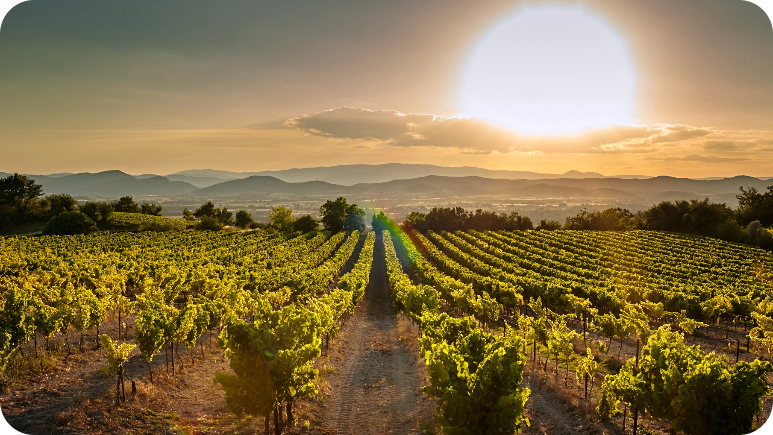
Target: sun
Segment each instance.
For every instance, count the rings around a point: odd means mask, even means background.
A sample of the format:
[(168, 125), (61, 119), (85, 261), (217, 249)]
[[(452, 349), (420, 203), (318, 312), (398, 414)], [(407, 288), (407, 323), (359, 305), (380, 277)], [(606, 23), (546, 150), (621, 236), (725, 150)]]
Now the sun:
[(527, 134), (569, 134), (613, 124), (630, 123), (635, 99), (635, 76), (632, 62), (626, 42), (612, 27), (599, 17), (579, 6), (527, 6), (498, 23), (479, 39), (469, 55), (462, 72), (459, 103), (465, 115), (479, 117), (493, 123)]

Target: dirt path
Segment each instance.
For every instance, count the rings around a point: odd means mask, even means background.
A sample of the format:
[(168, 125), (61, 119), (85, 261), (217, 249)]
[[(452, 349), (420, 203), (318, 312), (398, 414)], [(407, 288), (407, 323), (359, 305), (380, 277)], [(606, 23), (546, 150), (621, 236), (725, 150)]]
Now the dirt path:
[(339, 434), (400, 434), (421, 433), (420, 424), (422, 420), (431, 418), (436, 402), (418, 390), (425, 383), (425, 366), (412, 342), (416, 341), (416, 332), (411, 330), (409, 321), (396, 310), (390, 299), (382, 238), (377, 236), (370, 282), (353, 318), (348, 321), (337, 339), (337, 345), (331, 360), (338, 370), (329, 379), (332, 394), (325, 406), (324, 427)]

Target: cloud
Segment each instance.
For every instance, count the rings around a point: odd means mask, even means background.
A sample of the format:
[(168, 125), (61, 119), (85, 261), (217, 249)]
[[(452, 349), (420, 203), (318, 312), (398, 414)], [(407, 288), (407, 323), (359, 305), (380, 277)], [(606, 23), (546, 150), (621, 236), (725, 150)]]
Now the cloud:
[(478, 150), (508, 152), (515, 146), (514, 136), (512, 132), (485, 123), (475, 118), (457, 118), (443, 117), (430, 114), (404, 114), (396, 111), (363, 109), (345, 107), (292, 118), (285, 121), (285, 126), (299, 129), (309, 134), (332, 138), (377, 141), (396, 146), (422, 146), (449, 147), (470, 150)]
[(711, 131), (701, 128), (677, 124), (673, 125), (661, 124), (656, 124), (656, 126), (662, 128), (662, 132), (656, 136), (650, 139), (650, 143), (654, 144), (663, 143), (677, 142), (706, 136), (712, 133)]
[(526, 152), (540, 151), (548, 153), (587, 152), (606, 152), (599, 147), (634, 140), (641, 141), (660, 132), (646, 126), (628, 125), (617, 125), (572, 136), (525, 136), (476, 118), (445, 117), (429, 114), (405, 114), (395, 111), (344, 107), (291, 118), (283, 122), (286, 127), (298, 129), (308, 134), (330, 138), (375, 141), (396, 146), (427, 146), (457, 148), (468, 154), (521, 151)]
[(726, 150), (733, 149), (737, 148), (737, 142), (728, 140), (723, 141), (715, 140), (707, 141), (702, 144), (704, 150)]
[[(525, 155), (546, 154), (586, 154), (609, 155), (667, 153), (665, 157), (677, 161), (688, 161), (709, 163), (745, 161), (749, 159), (737, 153), (744, 152), (742, 144), (766, 145), (773, 142), (771, 132), (726, 131), (680, 124), (626, 125), (614, 125), (573, 135), (555, 136), (538, 136), (526, 135), (494, 125), (474, 117), (447, 117), (431, 114), (408, 114), (390, 110), (372, 110), (349, 107), (343, 107), (286, 119), (281, 126), (310, 135), (344, 141), (356, 141), (356, 145), (408, 147), (436, 147), (466, 155), (479, 155), (517, 152)], [(717, 154), (709, 156), (693, 154), (695, 147)], [(736, 155), (724, 156), (722, 152), (732, 152)], [(712, 140), (700, 140), (711, 135)]]
[(747, 161), (751, 159), (740, 157), (732, 157), (706, 156), (695, 154), (689, 154), (691, 155), (668, 157), (661, 160), (668, 161), (700, 162), (705, 163), (715, 163), (736, 162)]

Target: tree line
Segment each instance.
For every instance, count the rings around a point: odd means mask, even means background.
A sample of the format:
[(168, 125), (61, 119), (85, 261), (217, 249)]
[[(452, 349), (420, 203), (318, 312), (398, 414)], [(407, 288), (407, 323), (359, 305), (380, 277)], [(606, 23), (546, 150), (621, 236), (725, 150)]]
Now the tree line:
[(48, 221), (44, 233), (53, 234), (87, 233), (97, 231), (98, 227), (107, 225), (107, 219), (112, 212), (140, 213), (155, 216), (161, 216), (162, 205), (147, 203), (137, 204), (130, 195), (111, 202), (87, 202), (79, 205), (71, 195), (59, 194), (44, 196), (42, 186), (30, 178), (16, 173), (16, 174), (0, 179), (0, 233), (15, 225), (36, 221)]
[[(113, 212), (136, 213), (152, 216), (161, 216), (163, 206), (158, 204), (135, 202), (132, 196), (125, 196), (110, 202), (88, 201), (79, 205), (72, 196), (64, 194), (43, 196), (42, 186), (24, 175), (16, 174), (0, 179), (0, 233), (13, 226), (33, 221), (47, 221), (43, 234), (86, 234), (111, 228), (110, 217)], [(233, 226), (244, 229), (262, 229), (271, 231), (290, 232), (300, 231), (304, 233), (320, 230), (320, 222), (326, 231), (334, 233), (341, 231), (365, 231), (365, 212), (355, 204), (349, 204), (345, 198), (340, 197), (335, 200), (329, 200), (320, 207), (321, 222), (308, 214), (296, 218), (292, 216), (292, 210), (282, 206), (274, 207), (269, 215), (269, 223), (256, 222), (248, 211), (240, 210), (234, 214), (225, 207), (217, 207), (212, 201), (208, 201), (192, 211), (187, 208), (183, 209), (183, 220), (190, 222), (190, 228), (201, 230), (220, 230), (227, 226)]]
[(345, 198), (340, 197), (333, 201), (328, 199), (320, 208), (319, 212), (322, 217), (321, 222), (309, 214), (294, 218), (292, 209), (282, 206), (273, 207), (268, 215), (269, 223), (255, 222), (250, 213), (243, 210), (237, 211), (234, 220), (233, 213), (224, 208), (218, 208), (210, 201), (202, 205), (192, 212), (187, 208), (183, 210), (183, 219), (193, 222), (198, 221), (195, 228), (203, 230), (219, 230), (226, 226), (233, 226), (243, 229), (259, 229), (282, 232), (300, 232), (304, 233), (320, 230), (320, 222), (326, 231), (333, 233), (344, 231), (365, 231), (365, 212), (356, 204), (349, 204)]
[(723, 203), (713, 203), (707, 199), (664, 201), (636, 213), (623, 208), (610, 208), (598, 211), (581, 211), (576, 216), (567, 217), (563, 226), (560, 222), (543, 219), (535, 228), (530, 218), (515, 212), (508, 214), (478, 209), (473, 212), (459, 207), (435, 207), (427, 213), (413, 212), (407, 216), (403, 226), (423, 232), (429, 230), (437, 232), (467, 230), (487, 231), (498, 230), (587, 230), (608, 231), (647, 230), (676, 232), (717, 238), (732, 242), (752, 244), (767, 249), (773, 249), (773, 234), (767, 227), (773, 226), (773, 185), (764, 192), (760, 192), (753, 188), (748, 189), (740, 188), (741, 193), (736, 196), (739, 202), (738, 208), (734, 210)]

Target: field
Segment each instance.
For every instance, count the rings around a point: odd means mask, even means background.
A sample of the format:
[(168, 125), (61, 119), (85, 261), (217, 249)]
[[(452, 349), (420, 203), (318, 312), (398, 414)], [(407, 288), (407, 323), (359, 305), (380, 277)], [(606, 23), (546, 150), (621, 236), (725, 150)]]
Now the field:
[[(5, 419), (24, 433), (256, 433), (420, 433), (624, 433), (668, 433), (672, 427), (685, 433), (745, 433), (763, 423), (771, 411), (770, 378), (773, 255), (767, 251), (710, 239), (655, 232), (538, 231), (429, 233), (405, 232), (390, 222), (371, 232), (287, 234), (258, 231), (188, 231), (108, 232), (85, 236), (0, 238), (0, 288), (4, 305), (0, 319), (1, 405)], [(669, 384), (653, 374), (666, 367), (674, 374)], [(680, 385), (692, 392), (694, 396), (679, 395)]]

